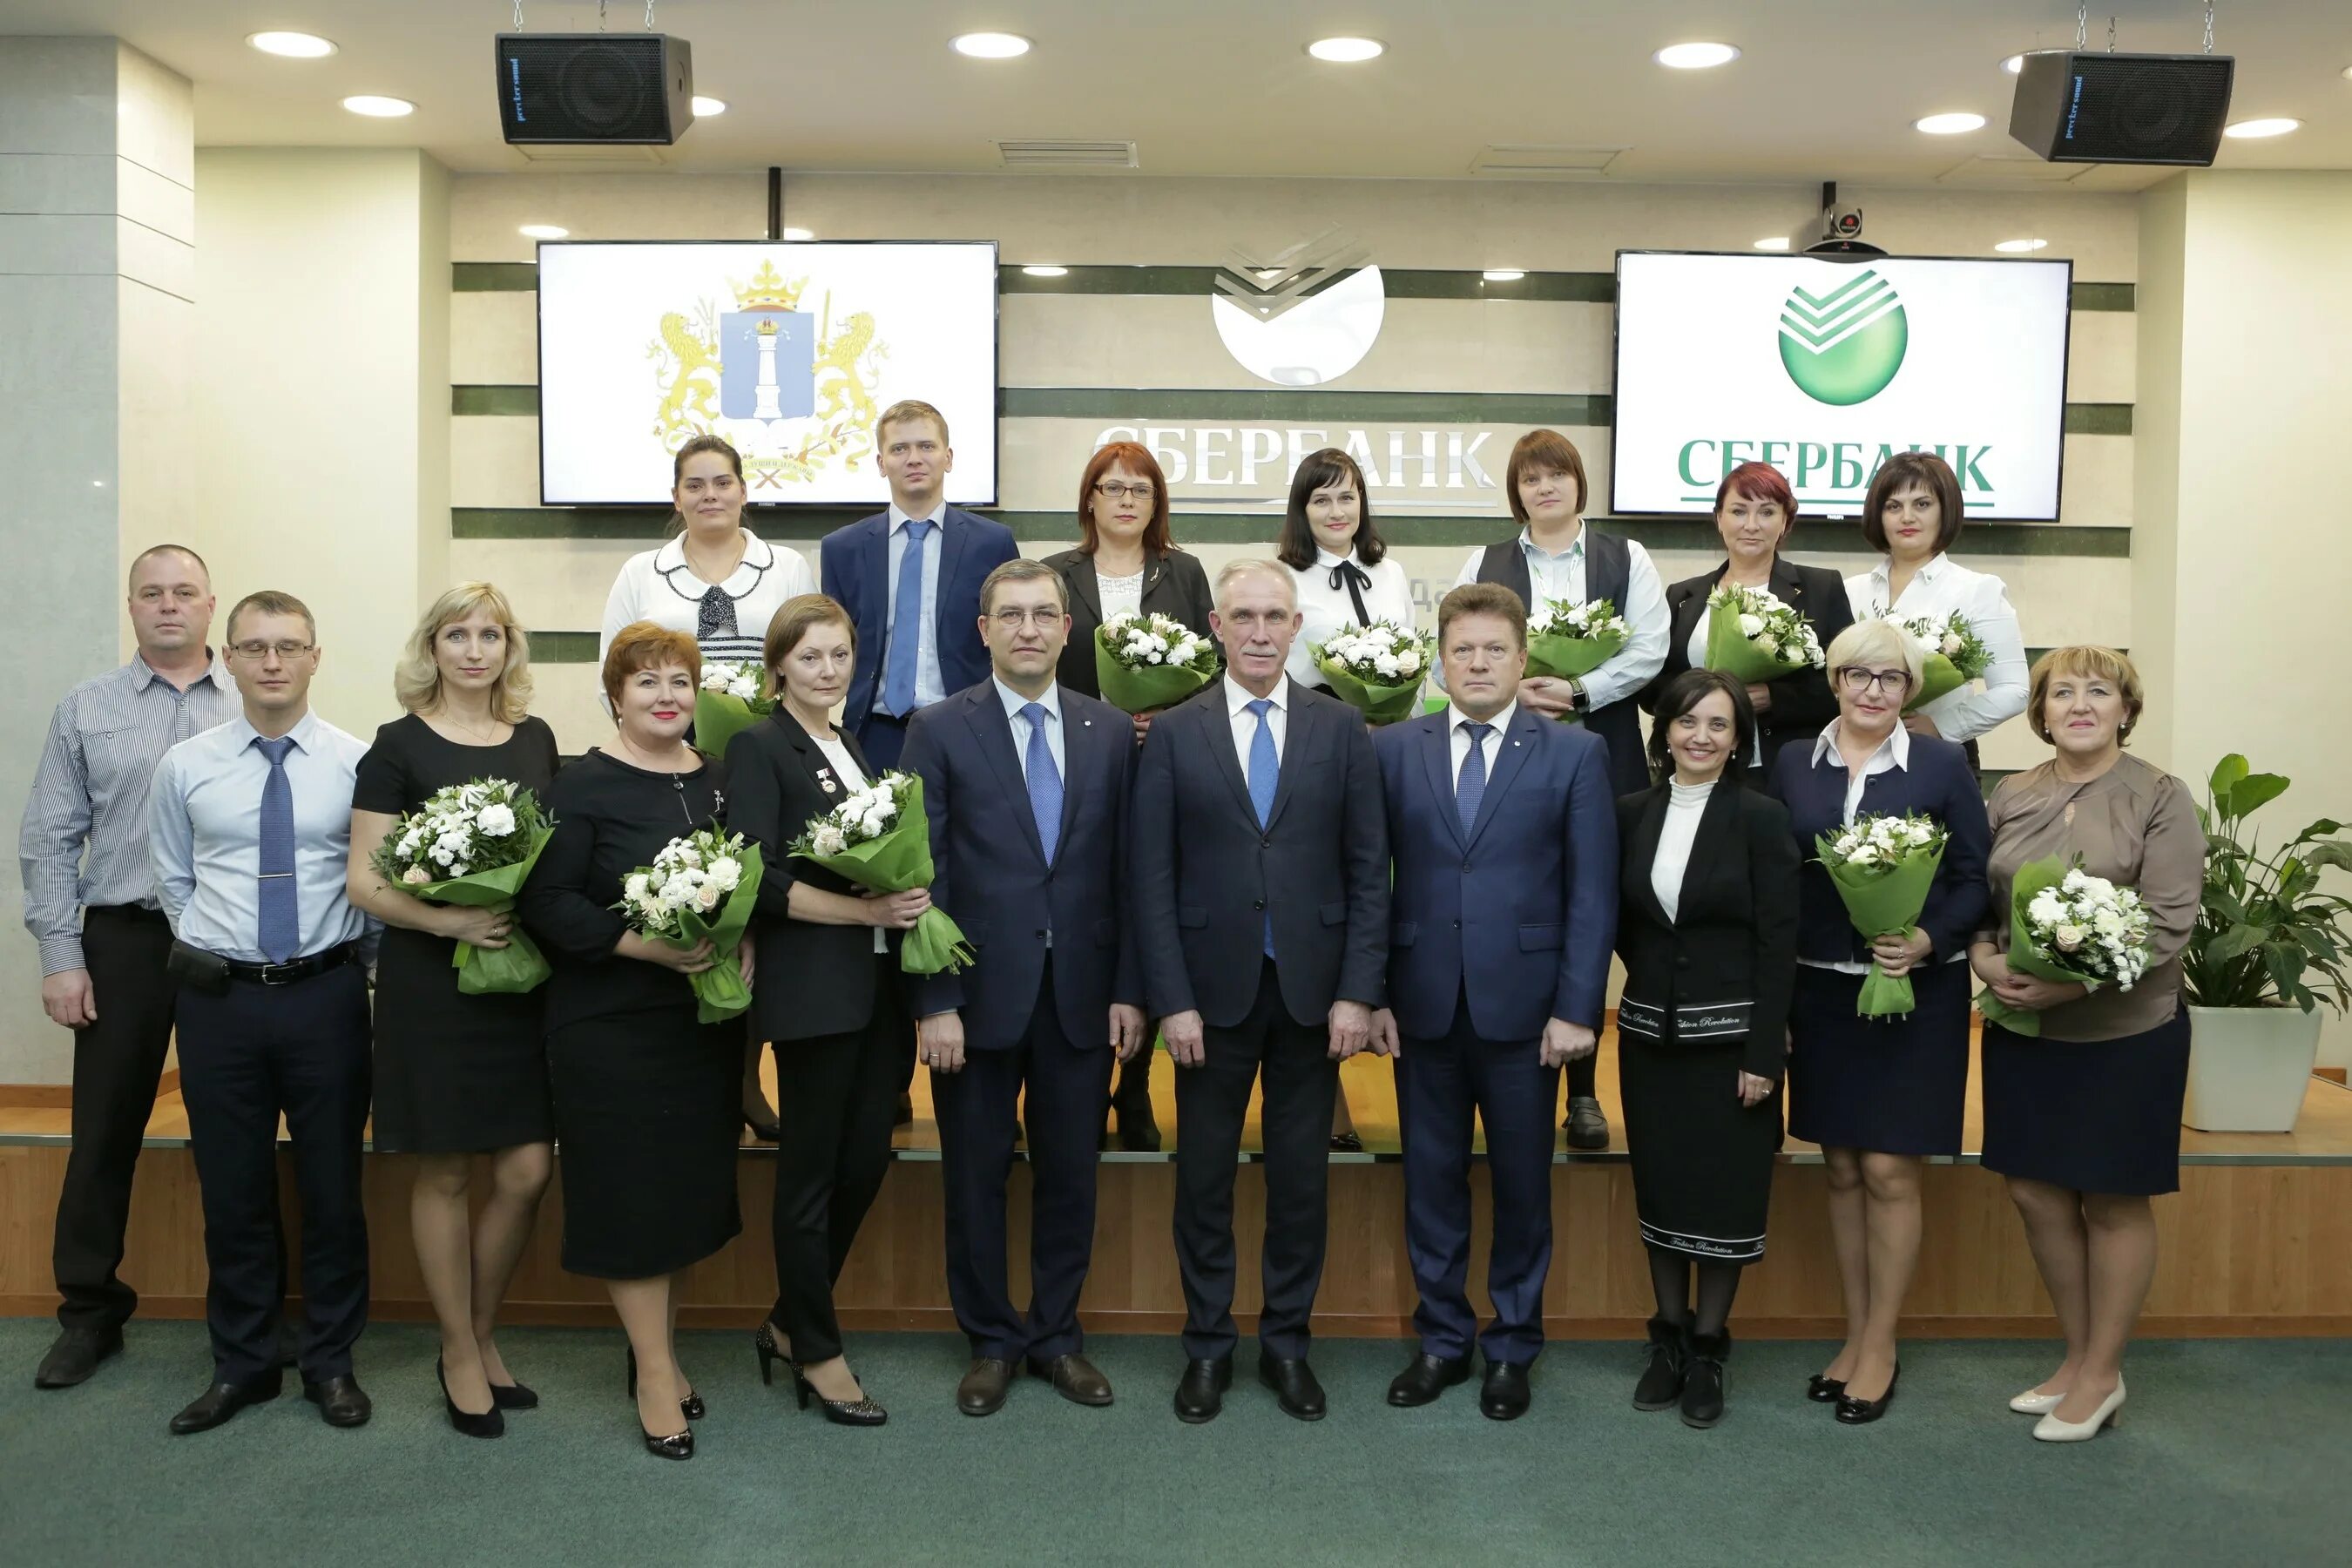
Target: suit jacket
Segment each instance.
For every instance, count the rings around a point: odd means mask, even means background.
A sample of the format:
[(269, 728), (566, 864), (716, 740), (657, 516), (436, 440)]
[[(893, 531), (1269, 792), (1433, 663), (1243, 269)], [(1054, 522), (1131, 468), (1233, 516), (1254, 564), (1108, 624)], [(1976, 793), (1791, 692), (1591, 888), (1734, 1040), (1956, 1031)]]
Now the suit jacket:
[[(798, 721), (782, 710), (738, 734), (728, 749), (728, 826), (760, 845), (764, 867), (751, 928), (759, 970), (776, 980), (753, 991), (752, 1030), (760, 1039), (784, 1042), (846, 1033), (865, 1027), (872, 1013), (873, 926), (821, 924), (795, 919), (789, 913), (789, 890), (795, 881), (855, 897), (861, 890), (835, 873), (787, 854), (810, 820), (836, 807), (852, 784), (840, 777)], [(874, 776), (857, 741), (835, 727), (862, 773)]]
[(1149, 1011), (1156, 1018), (1196, 1009), (1210, 1026), (1233, 1027), (1248, 1013), (1258, 990), (1269, 913), (1283, 1005), (1299, 1025), (1320, 1024), (1338, 998), (1378, 1007), (1383, 999), (1390, 899), (1387, 837), (1379, 773), (1367, 727), (1355, 709), (1292, 682), (1277, 788), (1266, 826), (1259, 826), (1233, 734), (1223, 679), (1156, 718), (1140, 752), (1134, 812), (1130, 906), (1142, 961)]
[[(1963, 952), (1981, 923), (1990, 901), (1987, 875), (1991, 834), (1981, 789), (1959, 744), (1915, 734), (1908, 741), (1908, 765), (1868, 777), (1855, 815), (1895, 815), (1915, 809), (1933, 816), (1947, 828), (1949, 839), (1917, 925), (1931, 940), (1933, 963)], [(1867, 941), (1854, 930), (1818, 855), (1815, 838), (1841, 827), (1848, 772), (1833, 756), (1812, 767), (1810, 747), (1784, 748), (1772, 772), (1771, 793), (1789, 808), (1792, 836), (1801, 860), (1798, 955), (1815, 963), (1869, 962)]]
[[(1761, 759), (1750, 780), (1762, 784), (1782, 748), (1792, 742), (1811, 742), (1839, 712), (1824, 670), (1805, 668), (1772, 680), (1770, 710), (1758, 715)], [(1840, 575), (1827, 568), (1800, 565), (1780, 555), (1775, 561), (1769, 590), (1806, 617), (1824, 648), (1854, 620)], [(1706, 616), (1706, 597), (1727, 573), (1728, 562), (1711, 571), (1671, 584), (1666, 590), (1670, 628), (1665, 664), (1641, 699), (1644, 710), (1654, 714), (1664, 683), (1692, 667), (1687, 653), (1689, 639)]]
[[(1100, 696), (1094, 636), (1105, 619), (1093, 555), (1075, 548), (1044, 559), (1063, 576), (1068, 587), (1071, 621), (1067, 641), (1057, 669), (1057, 682), (1065, 689), (1095, 697)], [(1179, 620), (1204, 638), (1212, 636), (1209, 619), (1213, 595), (1199, 558), (1180, 550), (1159, 555), (1147, 555), (1140, 606), (1145, 614), (1160, 613)]]
[(1678, 1040), (1727, 1042), (1745, 1036), (1744, 1070), (1772, 1080), (1782, 1077), (1797, 942), (1792, 911), (1799, 900), (1799, 860), (1786, 807), (1769, 795), (1726, 778), (1708, 795), (1683, 877), (1675, 918), (1669, 921), (1654, 891), (1653, 869), (1671, 792), (1666, 783), (1618, 799), (1615, 810), (1622, 851), (1616, 943), (1628, 974), (1618, 1014), (1621, 1037), (1646, 1038), (1668, 1048)]
[(1055, 855), (1048, 866), (1029, 801), (1013, 728), (992, 678), (918, 711), (910, 723), (902, 766), (922, 779), (935, 867), (931, 898), (962, 930), (978, 958), (963, 973), (916, 977), (912, 994), (919, 1016), (960, 1009), (968, 1050), (1009, 1049), (1024, 1037), (1034, 1012), (1051, 937), (1055, 997), (1061, 1028), (1077, 1048), (1109, 1047), (1108, 1009), (1115, 1001), (1140, 1006), (1144, 997), (1122, 903), (1135, 749), (1129, 717), (1097, 700), (1062, 691), (1064, 802)]
[(1464, 994), (1478, 1037), (1494, 1042), (1534, 1042), (1552, 1017), (1598, 1029), (1602, 1021), (1616, 908), (1617, 830), (1609, 782), (1611, 760), (1607, 742), (1580, 727), (1549, 721), (1521, 706), (1497, 741), (1496, 759), (1471, 829), (1464, 831), (1456, 806), (1449, 710), (1383, 728), (1373, 738), (1384, 793), (1394, 876), (1391, 902), (1388, 994), (1402, 1035), (1423, 1039), (1445, 1036)]
[[(856, 664), (843, 710), (850, 730), (861, 733), (880, 693), (892, 611), (889, 572), (890, 521), (887, 510), (843, 526), (824, 538), (820, 550), (823, 591), (845, 606), (856, 627)], [(978, 628), (980, 586), (991, 570), (1019, 553), (1011, 531), (1002, 524), (950, 506), (944, 510), (938, 567), (934, 634), (943, 689), (950, 694), (988, 677), (991, 664)]]

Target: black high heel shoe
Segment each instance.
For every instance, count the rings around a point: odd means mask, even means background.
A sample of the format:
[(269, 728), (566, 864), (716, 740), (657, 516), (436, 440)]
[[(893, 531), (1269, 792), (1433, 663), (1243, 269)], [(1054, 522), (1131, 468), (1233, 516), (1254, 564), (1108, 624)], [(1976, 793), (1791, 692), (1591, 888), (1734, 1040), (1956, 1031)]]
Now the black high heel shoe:
[(533, 1390), (519, 1383), (504, 1385), (489, 1384), (495, 1408), (501, 1410), (529, 1410), (538, 1408), (541, 1400)]
[(839, 1401), (827, 1398), (817, 1392), (805, 1377), (800, 1364), (790, 1363), (800, 1408), (805, 1410), (814, 1396), (824, 1419), (835, 1424), (863, 1427), (881, 1426), (887, 1421), (887, 1410), (869, 1397), (864, 1395), (853, 1401)]
[(490, 1410), (478, 1414), (465, 1412), (456, 1405), (448, 1391), (442, 1359), (436, 1358), (436, 1379), (440, 1385), (448, 1419), (452, 1427), (463, 1435), (478, 1438), (496, 1438), (503, 1436), (505, 1428), (503, 1416), (495, 1397), (496, 1391), (493, 1387), (493, 1404)]
[(1838, 1423), (1856, 1426), (1873, 1423), (1883, 1416), (1895, 1395), (1899, 1372), (1899, 1361), (1895, 1367), (1885, 1393), (1877, 1400), (1864, 1400), (1843, 1394), (1838, 1399), (1834, 1415)]
[(1843, 1380), (1833, 1379), (1819, 1374), (1810, 1376), (1806, 1395), (1810, 1401), (1822, 1403), (1835, 1403), (1843, 1396), (1846, 1385)]
[(695, 1436), (691, 1429), (672, 1436), (659, 1436), (641, 1428), (641, 1434), (646, 1449), (649, 1454), (670, 1460), (688, 1460), (695, 1456)]
[[(707, 1407), (698, 1394), (690, 1391), (679, 1401), (681, 1413), (689, 1422), (705, 1418), (707, 1415)], [(627, 1353), (626, 1392), (631, 1400), (635, 1397), (637, 1376), (636, 1358), (632, 1345)], [(689, 1443), (688, 1454), (670, 1456), (680, 1458), (690, 1457), (691, 1447)], [(648, 1436), (649, 1443), (656, 1440)]]

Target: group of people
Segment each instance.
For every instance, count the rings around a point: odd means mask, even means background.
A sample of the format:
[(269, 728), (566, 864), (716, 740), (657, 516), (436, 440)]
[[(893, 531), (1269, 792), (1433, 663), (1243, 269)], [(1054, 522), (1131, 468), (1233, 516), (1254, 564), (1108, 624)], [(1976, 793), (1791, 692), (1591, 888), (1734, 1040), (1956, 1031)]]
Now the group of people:
[[(736, 1236), (740, 1125), (775, 1140), (775, 1306), (753, 1335), (763, 1380), (784, 1363), (800, 1402), (846, 1426), (887, 1418), (847, 1363), (833, 1289), (883, 1179), (914, 1069), (928, 1068), (940, 1141), (949, 1294), (971, 1351), (958, 1408), (992, 1415), (1026, 1371), (1081, 1405), (1112, 1400), (1078, 1326), (1107, 1116), (1129, 1147), (1157, 1147), (1146, 1073), (1155, 1034), (1172, 1058), (1179, 1131), (1172, 1232), (1188, 1311), (1174, 1412), (1195, 1424), (1220, 1413), (1236, 1351), (1234, 1190), (1246, 1110), (1261, 1099), (1266, 1194), (1257, 1376), (1293, 1417), (1326, 1413), (1309, 1356), (1341, 1060), (1369, 1051), (1394, 1060), (1419, 1344), (1389, 1402), (1426, 1405), (1484, 1364), (1478, 1406), (1497, 1420), (1528, 1409), (1552, 1241), (1550, 1184), (1562, 1076), (1572, 1146), (1609, 1143), (1592, 1075), (1615, 954), (1624, 1130), (1657, 1302), (1634, 1403), (1708, 1427), (1723, 1416), (1729, 1313), (1742, 1268), (1759, 1258), (1782, 1127), (1822, 1150), (1847, 1337), (1808, 1389), (1848, 1425), (1877, 1421), (1895, 1395), (1898, 1317), (1921, 1243), (1920, 1165), (1960, 1152), (1972, 973), (2008, 1004), (2042, 1012), (2039, 1040), (1983, 1028), (1984, 1163), (2007, 1177), (2067, 1343), (2053, 1375), (2012, 1402), (2047, 1439), (2093, 1436), (2122, 1403), (2121, 1355), (2154, 1269), (2149, 1194), (2174, 1190), (2188, 1045), (2177, 956), (2195, 918), (2204, 844), (2183, 786), (2124, 751), (2144, 700), (2128, 659), (2090, 646), (2025, 659), (2000, 584), (1947, 559), (1962, 516), (1952, 472), (1931, 454), (1898, 455), (1874, 480), (1864, 530), (1884, 562), (1849, 583), (1780, 557), (1796, 509), (1777, 471), (1744, 465), (1717, 494), (1723, 566), (1666, 587), (1641, 545), (1587, 527), (1581, 458), (1557, 431), (1519, 441), (1504, 487), (1520, 534), (1474, 552), (1436, 610), (1437, 710), (1380, 728), (1326, 689), (1303, 649), (1343, 626), (1413, 616), (1352, 460), (1332, 449), (1299, 466), (1276, 557), (1205, 571), (1171, 539), (1166, 480), (1143, 447), (1105, 446), (1080, 479), (1077, 549), (1033, 561), (1002, 525), (943, 503), (954, 454), (936, 409), (901, 403), (877, 425), (889, 508), (826, 539), (822, 579), (743, 527), (740, 461), (714, 437), (677, 454), (675, 538), (623, 568), (601, 640), (612, 738), (566, 765), (530, 705), (529, 640), (495, 586), (461, 584), (426, 610), (394, 674), (403, 716), (364, 746), (309, 710), (320, 629), (290, 595), (247, 595), (209, 645), (214, 596), (194, 552), (161, 545), (131, 568), (135, 658), (60, 703), (24, 823), (26, 898), (50, 1016), (77, 1031), (73, 1148), (56, 1228), (61, 1331), (36, 1381), (68, 1387), (117, 1351), (136, 1296), (119, 1278), (132, 1160), (173, 1031), (205, 1212), (214, 1379), (172, 1429), (201, 1432), (278, 1393), (286, 1363), (333, 1426), (369, 1417), (352, 1364), (369, 1295), (360, 1150), (372, 1099), (376, 1147), (418, 1155), (410, 1223), (443, 1345), (437, 1370), (450, 1424), (482, 1437), (539, 1401), (498, 1352), (497, 1316), (562, 1147), (564, 1268), (605, 1281), (627, 1338), (626, 1382), (649, 1452), (688, 1458), (702, 1405), (675, 1344), (679, 1274)], [(446, 908), (385, 886), (373, 852), (436, 790), (489, 775), (533, 790), (556, 826), (511, 909)], [(740, 957), (750, 1018), (703, 1024), (688, 979), (724, 955), (641, 936), (619, 912), (625, 878), (676, 837), (716, 823), (760, 846), (766, 868)], [(2008, 969), (2008, 879), (2052, 853), (2139, 890), (2155, 921), (2149, 972), (2132, 992), (2089, 994)], [(1812, 845), (1861, 813), (1931, 816), (1950, 839), (1917, 926), (1865, 941), (1845, 915)], [(920, 779), (936, 874), (928, 888), (877, 895), (790, 853), (807, 823), (893, 769)], [(1130, 716), (1097, 696), (1092, 632), (1127, 610), (1167, 613), (1216, 642), (1223, 673), (1176, 706)], [(1749, 686), (1705, 666), (1705, 594), (1720, 580), (1769, 587), (1818, 627), (1827, 666)], [(1622, 649), (1580, 679), (1526, 676), (1529, 606), (1602, 598), (1630, 622)], [(1993, 652), (1985, 685), (1904, 711), (1924, 678), (1918, 644), (1884, 617), (1960, 612)], [(776, 706), (716, 758), (689, 736), (705, 657), (756, 658)], [(457, 943), (496, 951), (520, 929), (552, 962), (547, 984), (520, 995), (467, 994), (451, 963)], [(274, 1143), (284, 1115), (302, 1202), (301, 1331), (285, 1351)], [(1983, 798), (1966, 742), (2020, 710), (2053, 754)], [(903, 974), (902, 937), (934, 906), (953, 917), (975, 957), (960, 973)], [(1474, 1127), (1483, 1126), (1493, 1194), (1486, 1327), (1467, 1297)], [(1033, 1169), (1027, 1303), (1008, 1278), (1006, 1179), (1019, 1142)], [(1855, 1016), (1871, 965), (1916, 987), (1907, 1016)]]

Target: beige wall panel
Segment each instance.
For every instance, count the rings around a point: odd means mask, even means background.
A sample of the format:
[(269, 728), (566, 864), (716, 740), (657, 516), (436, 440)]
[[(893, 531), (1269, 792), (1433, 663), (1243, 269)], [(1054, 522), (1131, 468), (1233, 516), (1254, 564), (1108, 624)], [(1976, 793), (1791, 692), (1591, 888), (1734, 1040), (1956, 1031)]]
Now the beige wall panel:
[(551, 224), (567, 228), (575, 239), (748, 239), (765, 235), (766, 184), (763, 173), (700, 174), (668, 172), (639, 174), (537, 173), (455, 176), (451, 193), (452, 257), (465, 261), (529, 261), (535, 258), (537, 242), (517, 232), (522, 224)]
[(536, 292), (452, 292), (449, 346), (452, 382), (457, 384), (536, 384), (538, 380)]
[(2078, 404), (2131, 404), (2137, 401), (2137, 315), (2131, 311), (2072, 310), (2069, 326), (2067, 401)]

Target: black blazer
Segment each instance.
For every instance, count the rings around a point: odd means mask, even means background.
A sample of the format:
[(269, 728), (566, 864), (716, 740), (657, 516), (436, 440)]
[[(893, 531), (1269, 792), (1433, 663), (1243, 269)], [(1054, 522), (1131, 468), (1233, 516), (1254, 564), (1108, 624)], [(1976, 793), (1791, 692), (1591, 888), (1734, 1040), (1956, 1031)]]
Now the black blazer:
[[(1761, 786), (1782, 746), (1799, 739), (1810, 742), (1839, 712), (1823, 669), (1808, 669), (1790, 673), (1771, 681), (1772, 702), (1769, 712), (1758, 715), (1761, 763), (1748, 773), (1750, 783)], [(1842, 578), (1832, 569), (1797, 564), (1781, 556), (1775, 558), (1769, 590), (1806, 617), (1824, 648), (1854, 620)], [(1706, 615), (1706, 598), (1729, 568), (1727, 562), (1715, 570), (1676, 582), (1665, 589), (1670, 625), (1665, 663), (1640, 699), (1644, 710), (1654, 714), (1664, 683), (1691, 667), (1687, 655), (1688, 641)]]
[[(1043, 559), (1062, 575), (1067, 586), (1071, 625), (1056, 674), (1057, 683), (1066, 689), (1100, 698), (1094, 636), (1105, 619), (1093, 555), (1075, 547)], [(1209, 620), (1213, 597), (1206, 574), (1198, 558), (1179, 549), (1164, 554), (1147, 554), (1140, 604), (1145, 614), (1160, 613), (1180, 621), (1204, 638), (1213, 636)]]
[(1673, 921), (1669, 921), (1654, 889), (1652, 874), (1670, 797), (1668, 784), (1620, 797), (1616, 804), (1622, 853), (1616, 946), (1628, 972), (1619, 1012), (1619, 1033), (1671, 1048), (1676, 1038), (1724, 1042), (1744, 1034), (1743, 1070), (1776, 1081), (1784, 1073), (1786, 1028), (1793, 985), (1800, 866), (1785, 805), (1763, 793), (1727, 778), (1708, 796), (1688, 858)]
[(1133, 812), (1131, 906), (1150, 1016), (1156, 1018), (1196, 1009), (1207, 1025), (1230, 1028), (1246, 1016), (1258, 991), (1269, 912), (1283, 1002), (1297, 1024), (1320, 1025), (1338, 998), (1381, 1005), (1389, 936), (1390, 870), (1382, 788), (1369, 731), (1356, 710), (1291, 681), (1277, 787), (1266, 826), (1260, 828), (1234, 737), (1224, 678), (1158, 717), (1141, 747)]
[[(835, 873), (787, 854), (810, 820), (833, 809), (854, 785), (841, 777), (799, 722), (781, 708), (766, 721), (741, 731), (729, 747), (729, 826), (761, 846), (764, 868), (751, 927), (761, 984), (755, 987), (751, 1016), (754, 1034), (762, 1040), (785, 1042), (847, 1033), (865, 1027), (873, 1011), (874, 927), (813, 923), (789, 916), (789, 890), (795, 881), (855, 897), (862, 890)], [(857, 740), (835, 727), (835, 732), (869, 781), (874, 776)]]

